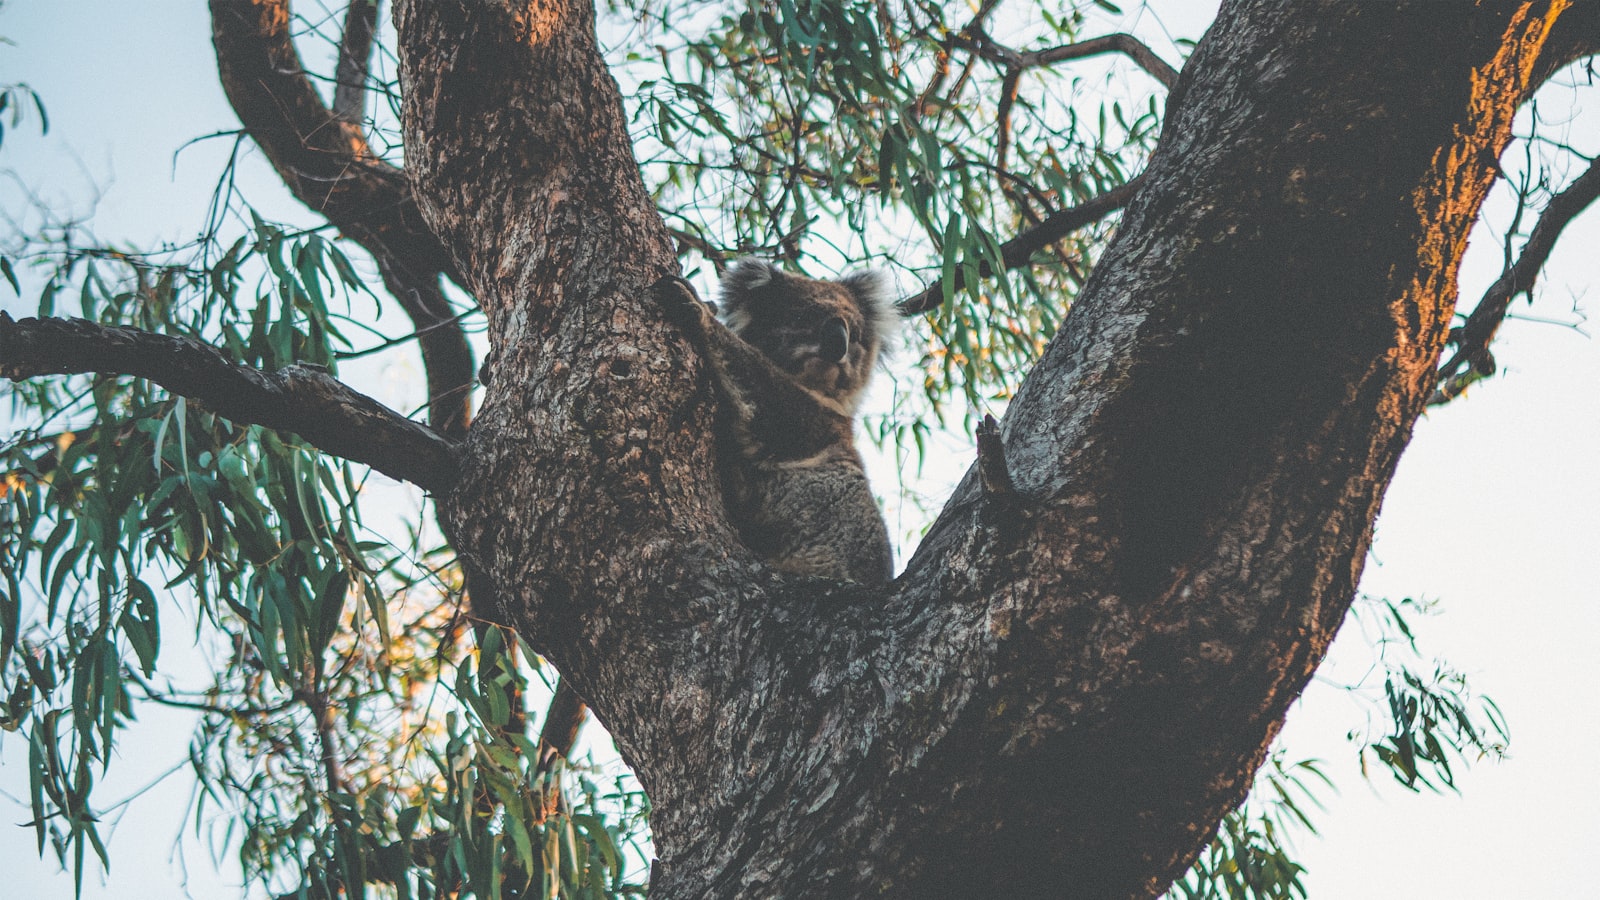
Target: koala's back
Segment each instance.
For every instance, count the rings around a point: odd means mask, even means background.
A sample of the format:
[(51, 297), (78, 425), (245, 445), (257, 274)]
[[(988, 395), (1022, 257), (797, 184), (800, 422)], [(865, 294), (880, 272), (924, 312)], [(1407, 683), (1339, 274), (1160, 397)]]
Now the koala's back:
[(782, 571), (874, 584), (886, 581), (893, 575), (889, 535), (854, 447), (842, 447), (825, 459), (796, 464), (770, 460), (732, 461), (730, 483), (734, 521), (751, 549)]

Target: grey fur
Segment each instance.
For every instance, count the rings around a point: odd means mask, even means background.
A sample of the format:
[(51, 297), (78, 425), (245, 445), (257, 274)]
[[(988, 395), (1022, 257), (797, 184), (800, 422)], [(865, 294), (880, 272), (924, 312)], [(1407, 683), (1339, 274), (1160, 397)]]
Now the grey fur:
[(854, 414), (875, 366), (888, 322), (896, 320), (884, 278), (874, 273), (857, 273), (834, 283), (790, 275), (760, 260), (740, 259), (729, 268), (721, 284), (720, 306), (728, 327), (716, 321), (682, 281), (661, 295), (675, 321), (693, 338), (715, 374), (725, 413), (720, 425), (719, 448), (730, 515), (746, 544), (776, 568), (787, 572), (878, 584), (892, 577), (892, 556), (887, 531), (854, 444)]

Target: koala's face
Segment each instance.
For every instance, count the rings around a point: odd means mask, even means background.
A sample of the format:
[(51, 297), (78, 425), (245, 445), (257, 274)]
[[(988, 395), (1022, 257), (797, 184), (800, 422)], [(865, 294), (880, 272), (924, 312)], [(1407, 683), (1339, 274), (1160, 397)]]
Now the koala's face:
[(809, 389), (836, 401), (851, 413), (869, 379), (879, 351), (889, 305), (878, 275), (868, 272), (854, 274), (838, 282), (820, 281), (783, 273), (764, 262), (744, 258), (734, 263), (723, 278), (721, 299), (724, 317), (730, 329), (762, 352)]

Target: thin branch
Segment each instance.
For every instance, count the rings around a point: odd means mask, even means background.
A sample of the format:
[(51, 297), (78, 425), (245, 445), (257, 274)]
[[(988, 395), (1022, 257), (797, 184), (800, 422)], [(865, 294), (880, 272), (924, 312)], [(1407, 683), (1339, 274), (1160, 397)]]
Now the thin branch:
[(1048, 65), (1058, 62), (1107, 53), (1120, 53), (1128, 57), (1170, 91), (1178, 81), (1179, 72), (1159, 57), (1146, 45), (1130, 34), (1116, 33), (1080, 42), (1030, 53), (1022, 54), (1021, 65), (1025, 68)]
[(365, 116), (366, 90), (378, 10), (378, 0), (350, 0), (347, 9), (336, 72), (336, 82), (333, 109), (334, 115), (342, 121), (360, 127)]
[(692, 249), (700, 253), (713, 267), (719, 276), (728, 264), (728, 255), (720, 248), (704, 237), (685, 228), (674, 228), (668, 225), (668, 231), (678, 243), (680, 254), (686, 248)]
[[(1027, 264), (1033, 253), (1127, 205), (1142, 183), (1142, 175), (1076, 206), (1053, 213), (1038, 225), (1024, 231), (1001, 246), (1003, 267), (1008, 270)], [(942, 303), (943, 291), (940, 283), (934, 283), (920, 293), (899, 303), (901, 315), (910, 316), (934, 309)], [(964, 272), (959, 268), (954, 272), (952, 290), (959, 290), (965, 286)], [(990, 277), (995, 274), (991, 266), (986, 262), (978, 267), (981, 277)]]
[(408, 419), (335, 380), (321, 366), (295, 364), (272, 373), (233, 364), (213, 348), (195, 339), (100, 325), (82, 319), (32, 318), (17, 320), (0, 311), (0, 376), (16, 381), (51, 374), (118, 374), (145, 378), (179, 395), (191, 398), (231, 420), (294, 432), (325, 452), (363, 464), (436, 493), (448, 491), (457, 477), (457, 446), (431, 429)]
[(320, 755), (329, 792), (352, 793), (350, 777), (343, 763), (336, 732), (336, 718), (334, 708), (324, 693), (314, 689), (303, 689), (294, 691), (296, 699), (305, 705), (312, 714), (320, 750)]
[(1170, 91), (1176, 85), (1179, 73), (1146, 45), (1130, 34), (1117, 33), (1037, 51), (1021, 52), (996, 42), (980, 30), (971, 34), (964, 34), (956, 40), (955, 45), (1015, 72), (1108, 53), (1119, 53), (1126, 56)]
[(1007, 71), (1001, 86), (1001, 94), (996, 114), (997, 126), (996, 149), (996, 168), (1000, 171), (1007, 171), (1007, 160), (1011, 136), (1011, 115), (1017, 96), (1021, 70), (1013, 68)]
[(124, 674), (139, 686), (143, 699), (164, 706), (201, 712), (228, 718), (252, 718), (278, 714), (290, 708), (299, 700), (293, 699), (262, 707), (248, 706), (234, 707), (205, 702), (180, 700), (157, 687), (133, 669), (127, 669)]
[(1564, 228), (1600, 196), (1600, 161), (1596, 161), (1566, 188), (1551, 198), (1541, 214), (1519, 256), (1489, 288), (1453, 339), (1458, 349), (1438, 371), (1439, 387), (1428, 402), (1434, 406), (1457, 397), (1473, 378), (1465, 377), (1467, 366), (1480, 375), (1494, 371), (1489, 347), (1514, 298), (1531, 290)]
[(475, 359), (461, 323), (464, 314), (457, 314), (444, 294), (443, 277), (440, 271), (420, 268), (382, 246), (371, 247), (386, 289), (394, 296), (413, 323), (424, 365), (429, 395), (429, 421), (433, 428), (452, 440), (463, 439), (471, 419), (471, 384), (475, 376)]
[[(341, 361), (352, 360), (374, 355), (421, 338), (430, 331), (446, 327), (453, 323), (460, 322), (473, 313), (472, 311), (465, 311), (456, 314), (448, 320), (391, 338), (384, 338), (374, 345), (357, 350), (334, 352), (334, 358)], [(355, 321), (356, 326), (367, 328), (381, 338), (382, 333), (370, 328), (363, 323)]]

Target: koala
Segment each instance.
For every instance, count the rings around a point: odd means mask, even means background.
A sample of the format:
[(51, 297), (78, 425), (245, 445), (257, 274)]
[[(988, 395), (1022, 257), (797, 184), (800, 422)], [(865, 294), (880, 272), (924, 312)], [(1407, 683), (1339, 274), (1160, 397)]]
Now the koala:
[(682, 328), (710, 367), (724, 408), (717, 439), (729, 516), (748, 547), (780, 571), (872, 584), (884, 583), (893, 576), (888, 532), (865, 476), (862, 460), (854, 445), (854, 418), (886, 333), (896, 319), (885, 284), (878, 273), (860, 272), (832, 282), (785, 274), (767, 262), (745, 258), (733, 263), (722, 278), (719, 295), (725, 326), (680, 278), (665, 279), (656, 289), (673, 322)]

